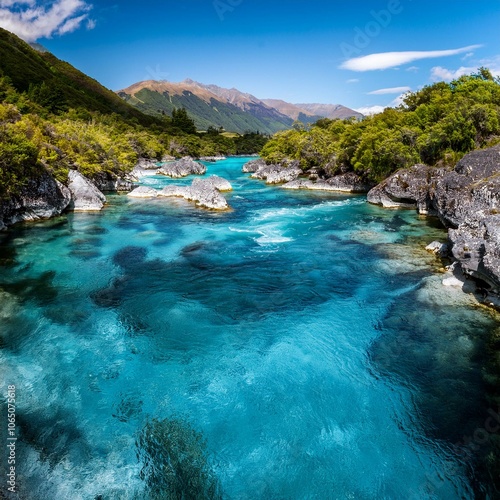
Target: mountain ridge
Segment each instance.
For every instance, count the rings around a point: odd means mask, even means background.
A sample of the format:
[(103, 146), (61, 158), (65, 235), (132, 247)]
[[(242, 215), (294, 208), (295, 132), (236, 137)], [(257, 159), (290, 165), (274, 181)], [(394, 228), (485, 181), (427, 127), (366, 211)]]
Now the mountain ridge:
[[(277, 99), (260, 99), (249, 93), (243, 92), (235, 88), (228, 89), (214, 84), (204, 84), (188, 78), (180, 82), (176, 82), (148, 80), (136, 83), (116, 92), (127, 102), (144, 112), (152, 115), (171, 114), (175, 107), (184, 107), (194, 120), (198, 129), (207, 129), (211, 126), (233, 132), (257, 131), (270, 134), (291, 128), (294, 121), (298, 120), (308, 124), (313, 123), (322, 118), (346, 118), (353, 117), (360, 119), (363, 115), (340, 104), (315, 104), (297, 105)], [(314, 109), (321, 111), (316, 113)]]

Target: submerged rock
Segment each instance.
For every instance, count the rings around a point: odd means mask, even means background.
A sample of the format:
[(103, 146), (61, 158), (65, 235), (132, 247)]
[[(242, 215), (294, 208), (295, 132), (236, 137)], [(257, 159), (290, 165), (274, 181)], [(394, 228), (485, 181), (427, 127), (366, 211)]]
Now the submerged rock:
[(420, 165), (398, 171), (368, 193), (368, 201), (385, 206), (418, 208), (419, 213), (437, 215), (445, 226), (449, 228), (448, 232), (453, 256), (460, 264), (464, 272), (482, 281), (490, 293), (500, 293), (500, 145), (483, 150), (473, 151), (465, 156), (452, 171)]
[(45, 171), (37, 178), (30, 179), (22, 189), (19, 194), (11, 197), (10, 199), (0, 202), (0, 229), (4, 229), (7, 226), (23, 221), (31, 221), (53, 217), (61, 214), (68, 206), (71, 200), (71, 193), (68, 188), (55, 179)]
[(426, 246), (426, 250), (443, 257), (447, 255), (449, 252), (449, 248), (447, 244), (446, 243), (442, 243), (438, 241), (433, 241), (428, 245)]
[(185, 157), (181, 159), (170, 163), (167, 163), (158, 169), (157, 168), (156, 174), (163, 175), (175, 178), (179, 178), (194, 174), (198, 175), (202, 175), (206, 173), (206, 167), (202, 164), (193, 160), (191, 157)]
[(159, 192), (155, 189), (145, 186), (139, 186), (129, 193), (128, 192), (128, 196), (136, 198), (152, 198), (157, 197)]
[(70, 170), (68, 178), (68, 187), (71, 193), (71, 201), (68, 207), (69, 210), (76, 211), (100, 211), (106, 202), (106, 198), (91, 181), (75, 170)]

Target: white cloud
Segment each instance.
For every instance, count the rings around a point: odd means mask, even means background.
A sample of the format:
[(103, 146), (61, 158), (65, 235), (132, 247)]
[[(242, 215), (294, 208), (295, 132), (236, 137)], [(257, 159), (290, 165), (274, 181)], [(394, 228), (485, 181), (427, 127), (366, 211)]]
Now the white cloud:
[(360, 80), (358, 79), (348, 79), (346, 82), (346, 83), (351, 84), (355, 83), (359, 83)]
[(361, 113), (366, 116), (380, 113), (384, 111), (385, 107), (383, 106), (375, 105), (377, 106), (371, 106), (361, 107), (354, 110), (360, 113)]
[(416, 66), (412, 66), (408, 68), (407, 67), (406, 71), (411, 72), (415, 72), (415, 73), (419, 71), (420, 68)]
[(462, 60), (465, 60), (469, 58), (473, 57), (474, 53), (475, 52), (470, 52), (466, 54), (462, 57)]
[(474, 45), (456, 49), (432, 51), (415, 51), (393, 52), (377, 53), (350, 59), (341, 64), (340, 68), (359, 72), (375, 70), (380, 70), (392, 68), (419, 60), (426, 59), (443, 57), (455, 55), (470, 51), (477, 48), (481, 47), (481, 45)]
[(431, 68), (431, 79), (435, 81), (451, 81), (460, 77), (461, 76), (474, 72), (478, 68), (470, 67), (461, 67), (456, 70), (450, 70), (439, 66)]
[(0, 0), (0, 26), (5, 29), (14, 33), (29, 42), (35, 41), (40, 38), (49, 38), (55, 35), (62, 35), (76, 30), (86, 23), (87, 29), (91, 29), (95, 26), (95, 22), (89, 18), (89, 11), (93, 7), (84, 0)]
[(392, 101), (389, 106), (391, 107), (395, 107), (400, 106), (403, 102), (406, 92), (403, 92)]
[(378, 95), (397, 94), (402, 94), (411, 90), (411, 88), (407, 86), (403, 86), (401, 87), (385, 88), (372, 91), (367, 93), (369, 95)]
[(469, 67), (462, 66), (457, 69), (450, 69), (439, 66), (433, 67), (431, 70), (431, 79), (435, 81), (451, 81), (460, 77), (461, 76), (476, 73), (480, 67), (485, 67), (489, 69), (493, 76), (500, 76), (500, 54), (489, 58), (469, 61)]
[(488, 59), (483, 59), (479, 61), (478, 67), (483, 66), (488, 68), (494, 76), (499, 76), (500, 78), (500, 55), (498, 55)]

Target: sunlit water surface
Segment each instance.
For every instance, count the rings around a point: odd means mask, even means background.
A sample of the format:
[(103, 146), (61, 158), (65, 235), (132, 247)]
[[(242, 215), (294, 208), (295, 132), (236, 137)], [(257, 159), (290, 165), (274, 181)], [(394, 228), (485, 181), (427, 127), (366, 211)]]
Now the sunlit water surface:
[[(135, 200), (125, 196), (110, 196), (107, 208), (98, 214), (71, 214), (51, 221), (15, 227), (1, 237), (0, 300), (1, 384), (16, 384), (18, 404), (18, 484), (22, 498), (44, 499), (145, 498), (136, 445), (137, 434), (149, 418), (179, 418), (204, 435), (211, 465), (228, 499), (274, 499), (473, 498), (474, 469), (453, 444), (477, 426), (478, 409), (484, 405), (478, 348), (489, 330), (497, 326), (492, 318), (475, 308), (463, 293), (442, 286), (435, 258), (424, 251), (425, 244), (446, 234), (411, 211), (391, 211), (368, 205), (365, 197), (330, 193), (292, 192), (265, 185), (240, 172), (245, 159), (236, 158), (208, 165), (208, 171), (230, 179), (235, 190), (227, 196), (233, 210), (222, 214), (201, 210), (180, 199)], [(156, 187), (180, 181), (151, 176), (143, 183)]]

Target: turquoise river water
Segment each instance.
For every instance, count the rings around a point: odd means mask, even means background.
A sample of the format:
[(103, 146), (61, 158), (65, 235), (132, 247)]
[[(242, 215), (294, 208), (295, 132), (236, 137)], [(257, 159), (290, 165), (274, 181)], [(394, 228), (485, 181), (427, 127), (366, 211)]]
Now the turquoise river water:
[[(443, 229), (409, 211), (386, 210), (366, 204), (366, 196), (288, 191), (266, 185), (242, 173), (243, 157), (208, 164), (208, 174), (218, 174), (230, 180), (235, 190), (227, 195), (232, 211), (219, 213), (202, 210), (181, 199), (140, 200), (114, 195), (102, 213), (72, 214), (39, 223), (19, 225), (0, 235), (0, 380), (4, 402), (9, 384), (16, 386), (16, 498), (44, 499), (148, 498), (137, 438), (148, 419), (178, 419), (204, 437), (205, 455), (226, 499), (365, 499), (472, 498), (489, 488), (475, 466), (475, 457), (459, 444), (481, 426), (488, 414), (481, 368), (483, 343), (498, 324), (492, 315), (475, 307), (468, 295), (442, 285), (437, 260), (423, 249), (431, 240), (447, 238)], [(144, 184), (160, 187), (178, 181), (156, 176), (143, 179)], [(0, 425), (3, 450), (7, 423), (4, 403)]]

